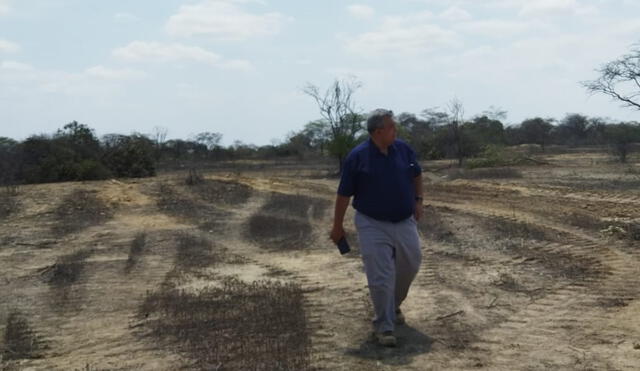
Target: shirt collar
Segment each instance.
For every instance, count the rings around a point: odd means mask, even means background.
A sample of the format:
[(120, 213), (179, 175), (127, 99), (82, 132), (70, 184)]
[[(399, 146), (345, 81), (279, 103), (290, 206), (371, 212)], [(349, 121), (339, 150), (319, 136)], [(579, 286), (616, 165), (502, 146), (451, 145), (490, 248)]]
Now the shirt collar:
[[(370, 137), (368, 140), (368, 144), (370, 149), (373, 153), (376, 153), (381, 155), (386, 156), (385, 154), (380, 151), (380, 150)], [(388, 155), (392, 155), (397, 149), (396, 145), (396, 141), (394, 141), (388, 148)]]

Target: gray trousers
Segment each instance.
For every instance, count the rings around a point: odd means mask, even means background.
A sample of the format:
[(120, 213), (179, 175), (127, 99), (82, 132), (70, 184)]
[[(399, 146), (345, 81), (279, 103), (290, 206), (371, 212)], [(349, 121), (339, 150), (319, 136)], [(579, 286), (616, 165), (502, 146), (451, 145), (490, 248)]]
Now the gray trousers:
[(419, 269), (422, 256), (416, 221), (413, 216), (403, 221), (395, 223), (380, 221), (369, 217), (356, 211), (355, 223), (360, 243), (360, 248), (371, 298), (374, 306), (375, 316), (373, 322), (374, 330), (379, 332), (394, 331), (396, 312), (406, 297), (410, 286)]

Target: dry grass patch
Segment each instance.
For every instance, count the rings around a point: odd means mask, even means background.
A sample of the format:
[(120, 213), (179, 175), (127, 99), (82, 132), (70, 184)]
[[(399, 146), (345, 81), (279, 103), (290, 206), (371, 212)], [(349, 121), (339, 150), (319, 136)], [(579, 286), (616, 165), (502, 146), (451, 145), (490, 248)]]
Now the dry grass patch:
[(426, 238), (436, 241), (441, 241), (453, 243), (456, 239), (453, 233), (445, 222), (442, 216), (442, 212), (448, 210), (445, 208), (437, 208), (432, 206), (424, 207), (423, 215), (418, 224), (419, 230), (424, 234)]
[(248, 238), (256, 243), (262, 248), (282, 250), (299, 249), (308, 245), (312, 230), (308, 221), (302, 221), (298, 219), (293, 219), (261, 214), (256, 214), (251, 217), (248, 223), (246, 234)]
[(219, 209), (209, 203), (199, 202), (179, 193), (175, 188), (167, 184), (161, 183), (156, 194), (157, 204), (160, 210), (170, 215), (193, 222), (198, 224), (201, 229), (212, 231), (216, 230), (223, 225), (230, 214), (229, 212)]
[(252, 193), (252, 188), (246, 185), (231, 181), (215, 180), (204, 179), (201, 181), (194, 184), (189, 188), (203, 199), (208, 202), (216, 204), (233, 205), (243, 204), (247, 202)]
[(220, 288), (214, 287), (205, 289), (195, 294), (173, 289), (169, 289), (148, 295), (140, 309), (140, 318), (147, 318), (153, 335), (175, 346), (194, 360), (193, 368), (204, 370), (220, 369), (231, 370), (310, 370), (310, 332), (304, 306), (304, 298), (300, 285), (266, 281), (260, 281), (249, 284), (236, 279), (225, 279)]
[(128, 256), (127, 262), (125, 268), (125, 273), (129, 273), (139, 262), (142, 255), (145, 249), (146, 241), (147, 236), (145, 232), (141, 232), (136, 234), (136, 235), (131, 243)]
[(459, 179), (507, 179), (522, 178), (523, 176), (519, 170), (508, 167), (498, 167), (494, 168), (463, 169), (453, 169), (449, 171), (448, 178), (452, 180)]
[(104, 202), (95, 196), (95, 191), (78, 190), (64, 198), (54, 212), (57, 222), (53, 228), (53, 232), (57, 235), (63, 235), (79, 231), (86, 228), (103, 223), (112, 217), (112, 212)]
[(66, 255), (59, 258), (56, 263), (41, 270), (40, 273), (43, 280), (53, 286), (65, 286), (76, 283), (80, 278), (85, 268), (86, 260), (95, 252), (92, 250), (81, 250), (72, 254)]
[(4, 332), (4, 338), (2, 350), (2, 356), (0, 359), (7, 360), (30, 359), (41, 358), (43, 350), (47, 349), (47, 345), (39, 335), (35, 333), (28, 321), (22, 313), (18, 311), (12, 311), (8, 316)]
[(324, 214), (326, 210), (331, 204), (328, 200), (300, 195), (293, 195), (278, 193), (272, 193), (267, 203), (262, 207), (261, 212), (264, 213), (280, 215), (285, 215), (291, 217), (303, 218), (312, 217), (315, 219), (321, 218)]
[(18, 200), (19, 190), (18, 186), (3, 186), (0, 190), (0, 220), (1, 220), (14, 213), (19, 209), (20, 204)]
[(177, 237), (177, 241), (175, 261), (176, 269), (183, 271), (188, 271), (200, 268), (205, 268), (223, 261), (223, 249), (214, 249), (213, 243), (205, 237), (196, 236), (186, 233), (180, 233)]
[(562, 279), (579, 281), (589, 278), (602, 278), (611, 273), (604, 268), (600, 264), (595, 258), (576, 256), (560, 251), (547, 251), (521, 246), (513, 246), (511, 252), (525, 259), (530, 263), (536, 263), (545, 269), (551, 276)]

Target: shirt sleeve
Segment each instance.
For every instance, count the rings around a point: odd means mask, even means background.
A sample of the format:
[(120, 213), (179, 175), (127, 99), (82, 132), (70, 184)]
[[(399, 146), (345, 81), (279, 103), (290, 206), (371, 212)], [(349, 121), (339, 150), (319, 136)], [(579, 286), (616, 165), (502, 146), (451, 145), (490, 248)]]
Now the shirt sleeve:
[(356, 176), (355, 165), (355, 160), (352, 156), (348, 156), (344, 161), (342, 171), (341, 178), (337, 193), (342, 196), (349, 197), (354, 195), (355, 191), (355, 180)]
[(413, 174), (414, 178), (422, 174), (422, 169), (419, 163), (416, 158), (416, 154), (411, 147), (407, 146), (408, 153), (409, 159), (409, 165), (413, 170)]

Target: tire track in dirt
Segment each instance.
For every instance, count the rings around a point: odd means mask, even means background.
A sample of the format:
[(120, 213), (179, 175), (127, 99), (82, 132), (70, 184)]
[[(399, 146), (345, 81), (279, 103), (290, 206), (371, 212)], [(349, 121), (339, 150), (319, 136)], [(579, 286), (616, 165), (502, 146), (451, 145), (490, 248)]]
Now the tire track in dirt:
[[(447, 203), (446, 206), (454, 210), (475, 214), (484, 218), (491, 218), (508, 222), (532, 223), (546, 229), (554, 230), (568, 237), (563, 244), (549, 242), (539, 248), (538, 252), (549, 255), (561, 254), (570, 256), (574, 259), (590, 262), (592, 266), (606, 273), (598, 277), (590, 278), (577, 282), (562, 283), (548, 290), (546, 295), (517, 311), (503, 322), (492, 328), (481, 333), (480, 340), (474, 343), (473, 347), (485, 354), (482, 363), (500, 369), (510, 369), (515, 364), (528, 364), (537, 359), (540, 367), (565, 369), (580, 361), (577, 357), (575, 348), (571, 345), (576, 337), (589, 335), (589, 331), (598, 331), (598, 327), (614, 319), (615, 314), (605, 310), (585, 310), (585, 306), (594, 307), (597, 303), (608, 302), (619, 303), (620, 298), (624, 298), (625, 302), (635, 300), (640, 293), (638, 273), (638, 253), (624, 252), (602, 241), (585, 235), (571, 228), (549, 225), (541, 222), (521, 211), (493, 209), (489, 213), (486, 208), (473, 205)], [(565, 346), (558, 349), (554, 347), (557, 343), (546, 346), (544, 339), (550, 336), (561, 337)], [(589, 362), (595, 362), (607, 369), (610, 365), (606, 359), (593, 359)], [(581, 313), (580, 323), (590, 323), (588, 327), (580, 327), (573, 313)], [(437, 284), (432, 276), (427, 276), (427, 284)], [(426, 270), (434, 268), (427, 265)], [(440, 204), (434, 200), (433, 205)]]

